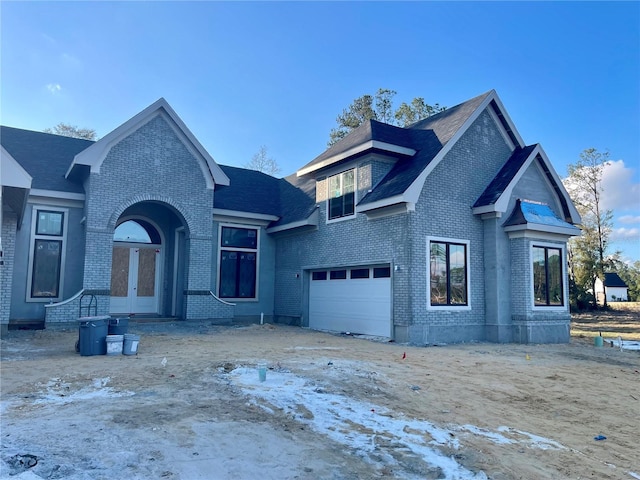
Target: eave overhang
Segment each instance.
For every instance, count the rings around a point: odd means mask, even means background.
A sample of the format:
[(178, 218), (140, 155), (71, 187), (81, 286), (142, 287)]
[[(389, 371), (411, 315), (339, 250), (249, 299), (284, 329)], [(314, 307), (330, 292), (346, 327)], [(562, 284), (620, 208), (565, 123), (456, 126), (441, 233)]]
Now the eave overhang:
[(305, 219), (285, 224), (272, 227), (266, 229), (266, 232), (270, 234), (302, 228), (307, 227), (318, 227), (319, 223), (319, 209), (317, 208)]
[(417, 152), (414, 149), (402, 146), (375, 140), (369, 140), (350, 149), (332, 156), (317, 163), (303, 168), (297, 171), (296, 174), (299, 177), (323, 169), (354, 156), (358, 155), (370, 150), (376, 150), (384, 152), (406, 156), (413, 156)]

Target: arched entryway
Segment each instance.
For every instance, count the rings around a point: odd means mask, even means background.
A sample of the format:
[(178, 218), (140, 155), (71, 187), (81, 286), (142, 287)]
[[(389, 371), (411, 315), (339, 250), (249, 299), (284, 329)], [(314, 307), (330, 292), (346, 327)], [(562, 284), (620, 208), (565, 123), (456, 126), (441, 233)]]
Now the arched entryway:
[(111, 280), (110, 314), (158, 314), (160, 310), (160, 297), (162, 278), (164, 246), (163, 236), (160, 230), (151, 220), (139, 218), (130, 218), (119, 223), (114, 232)]

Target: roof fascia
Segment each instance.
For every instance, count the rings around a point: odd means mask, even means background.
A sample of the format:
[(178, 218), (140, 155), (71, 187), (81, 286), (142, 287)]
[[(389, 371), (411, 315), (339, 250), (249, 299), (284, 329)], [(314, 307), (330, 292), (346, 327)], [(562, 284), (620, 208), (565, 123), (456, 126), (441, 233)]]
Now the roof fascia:
[(396, 154), (411, 156), (415, 155), (416, 150), (406, 147), (376, 140), (370, 140), (358, 145), (357, 145), (346, 151), (332, 156), (318, 163), (305, 168), (300, 169), (295, 173), (298, 177), (317, 171), (331, 165), (350, 157), (371, 149), (376, 149)]
[(436, 167), (462, 136), (470, 127), (485, 109), (490, 105), (494, 100), (498, 106), (502, 108), (500, 103), (496, 101), (498, 99), (496, 90), (492, 90), (487, 96), (447, 143), (407, 189), (404, 194), (412, 203), (417, 203), (427, 177)]
[(46, 197), (60, 199), (72, 200), (83, 201), (85, 200), (85, 194), (81, 193), (64, 192), (52, 190), (36, 189), (32, 189), (30, 193), (31, 196)]
[(356, 206), (356, 213), (365, 213), (365, 212), (378, 209), (397, 204), (405, 203), (410, 204), (406, 207), (408, 211), (412, 211), (414, 206), (415, 206), (415, 202), (410, 202), (407, 198), (405, 194), (401, 194), (403, 195), (398, 195), (384, 199)]
[(67, 179), (74, 165), (87, 165), (91, 167), (91, 172), (99, 172), (103, 161), (112, 147), (121, 140), (150, 121), (163, 112), (171, 119), (169, 123), (179, 135), (185, 145), (194, 156), (204, 161), (205, 165), (201, 165), (207, 184), (207, 188), (213, 189), (215, 184), (224, 185), (229, 185), (229, 179), (164, 98), (161, 98), (128, 120), (86, 149), (76, 155), (65, 176)]
[(3, 173), (0, 176), (1, 186), (16, 187), (16, 188), (31, 189), (32, 177), (27, 172), (7, 151), (4, 147), (0, 146), (0, 171)]
[(566, 241), (569, 237), (582, 235), (580, 229), (576, 227), (565, 227), (541, 225), (541, 224), (526, 223), (526, 224), (504, 227), (504, 231), (508, 233), (509, 238), (530, 238), (556, 240), (559, 238)]
[(273, 227), (266, 229), (266, 232), (270, 234), (298, 228), (308, 226), (313, 226), (317, 227), (319, 224), (319, 210), (317, 207), (306, 219), (286, 224)]
[(273, 215), (256, 213), (241, 211), (225, 209), (213, 208), (213, 215), (215, 221), (226, 221), (230, 219), (241, 219), (244, 221), (248, 220), (266, 224), (279, 220), (280, 217)]

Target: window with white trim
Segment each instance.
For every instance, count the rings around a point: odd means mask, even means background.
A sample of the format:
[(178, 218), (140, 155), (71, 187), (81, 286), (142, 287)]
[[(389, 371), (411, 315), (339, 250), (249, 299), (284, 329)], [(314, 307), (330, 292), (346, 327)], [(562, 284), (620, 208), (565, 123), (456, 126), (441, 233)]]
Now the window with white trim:
[(333, 220), (354, 215), (355, 211), (355, 170), (351, 169), (336, 175), (331, 176), (327, 178), (328, 190), (328, 206), (327, 210), (328, 220)]
[(469, 275), (468, 271), (469, 253), (469, 243), (465, 241), (460, 241), (440, 239), (430, 239), (428, 243), (429, 254), (428, 293), (430, 307), (469, 307)]
[(555, 247), (536, 245), (532, 245), (532, 258), (534, 301), (534, 306), (539, 307), (560, 307), (564, 306), (564, 302), (562, 257), (562, 249), (559, 247)]
[(258, 254), (258, 228), (242, 228), (221, 226), (220, 243), (219, 292), (220, 298), (248, 299), (256, 299), (257, 262)]
[(61, 288), (63, 275), (64, 257), (66, 238), (67, 210), (50, 207), (34, 207), (32, 222), (29, 265), (27, 300), (33, 301), (44, 300), (60, 300), (62, 295)]

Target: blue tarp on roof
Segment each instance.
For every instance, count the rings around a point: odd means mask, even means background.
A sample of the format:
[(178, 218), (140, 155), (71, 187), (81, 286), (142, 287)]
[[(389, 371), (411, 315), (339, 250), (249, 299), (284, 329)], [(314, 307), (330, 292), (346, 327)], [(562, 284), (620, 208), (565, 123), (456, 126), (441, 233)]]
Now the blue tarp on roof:
[(547, 204), (537, 202), (518, 199), (510, 218), (505, 222), (504, 226), (510, 226), (530, 224), (544, 225), (545, 226), (566, 228), (579, 231), (577, 227), (559, 218)]

